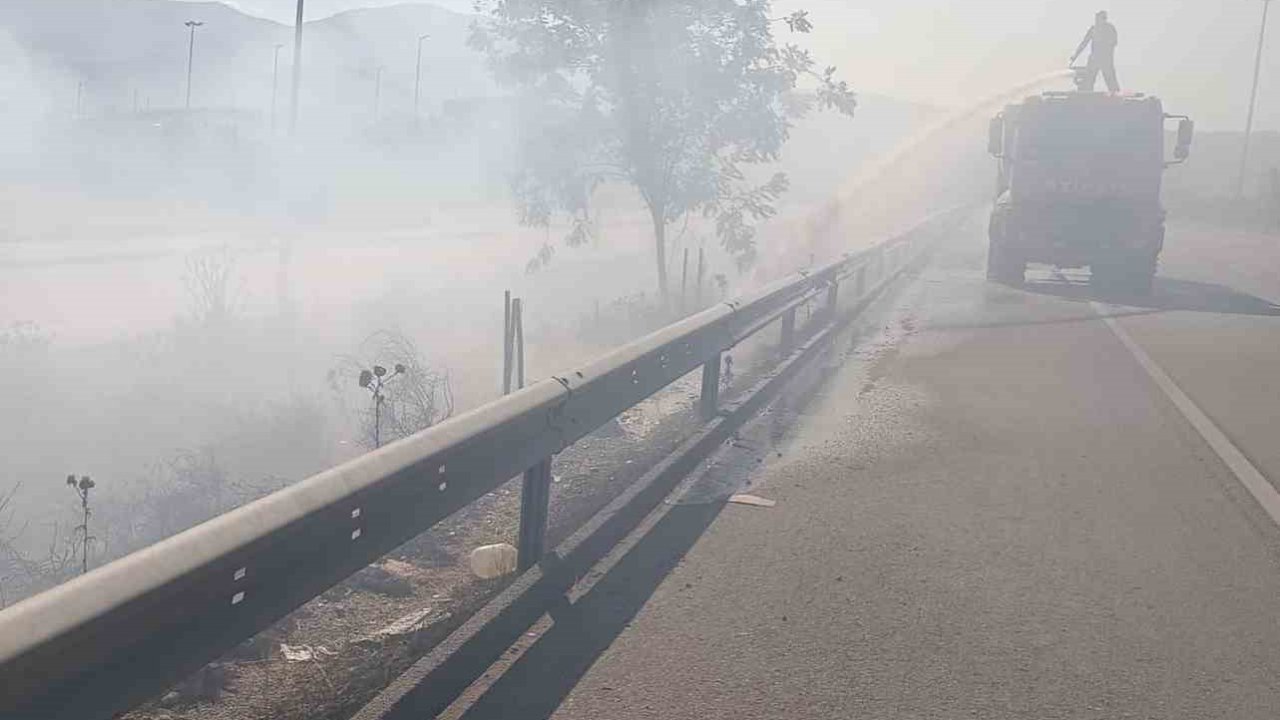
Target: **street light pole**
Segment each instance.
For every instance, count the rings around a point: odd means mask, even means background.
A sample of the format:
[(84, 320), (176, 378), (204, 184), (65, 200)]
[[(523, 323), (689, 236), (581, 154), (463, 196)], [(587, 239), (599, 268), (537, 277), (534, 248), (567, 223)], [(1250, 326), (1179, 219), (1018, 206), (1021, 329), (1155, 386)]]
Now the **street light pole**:
[(414, 116), (415, 126), (419, 123), (420, 90), (422, 47), (423, 41), (430, 36), (425, 34), (418, 37), (417, 48), (417, 55), (415, 73), (414, 112)]
[(271, 101), (271, 130), (274, 136), (277, 125), (278, 74), (279, 54), (283, 46), (281, 43), (274, 46), (273, 67), (273, 77)]
[(1245, 130), (1242, 154), (1236, 192), (1237, 198), (1243, 198), (1249, 154), (1249, 148), (1253, 123), (1263, 55), (1264, 44), (1269, 8), (1271, 0), (1263, 0), (1263, 11), (1255, 64), (1255, 68)]
[(299, 111), (299, 93), (301, 76), (302, 60), (303, 27), (304, 7), (304, 0), (297, 0), (296, 11), (294, 57), (291, 97), (291, 113), (290, 130), (291, 134), (296, 134)]
[(190, 29), (189, 52), (187, 72), (186, 104), (186, 108), (189, 112), (191, 105), (192, 72), (195, 30), (205, 23), (190, 20), (183, 23)]

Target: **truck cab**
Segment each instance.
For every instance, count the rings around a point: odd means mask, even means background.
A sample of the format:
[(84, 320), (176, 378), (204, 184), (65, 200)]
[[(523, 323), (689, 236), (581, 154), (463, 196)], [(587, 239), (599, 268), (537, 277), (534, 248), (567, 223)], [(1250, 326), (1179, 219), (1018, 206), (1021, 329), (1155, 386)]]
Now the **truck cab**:
[[(1090, 267), (1092, 283), (1105, 288), (1149, 292), (1163, 245), (1165, 213), (1160, 199), (1163, 171), (1188, 158), (1194, 126), (1188, 117), (1167, 115), (1156, 97), (1086, 92), (1049, 92), (1005, 107), (990, 123), (989, 150), (999, 161), (996, 199), (991, 218), (987, 273), (991, 280), (1020, 285), (1028, 262), (1046, 263), (1061, 268)], [(1165, 124), (1172, 119), (1180, 120), (1172, 160), (1165, 157)]]

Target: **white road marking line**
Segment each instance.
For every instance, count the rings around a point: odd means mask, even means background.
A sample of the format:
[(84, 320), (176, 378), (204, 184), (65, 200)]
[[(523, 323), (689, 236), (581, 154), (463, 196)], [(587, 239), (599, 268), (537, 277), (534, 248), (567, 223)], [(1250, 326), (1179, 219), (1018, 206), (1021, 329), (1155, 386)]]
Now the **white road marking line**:
[(1278, 526), (1280, 526), (1280, 494), (1265, 477), (1178, 385), (1114, 319), (1108, 315), (1109, 309), (1096, 302), (1091, 302), (1093, 307), (1112, 331), (1185, 418), (1197, 431)]

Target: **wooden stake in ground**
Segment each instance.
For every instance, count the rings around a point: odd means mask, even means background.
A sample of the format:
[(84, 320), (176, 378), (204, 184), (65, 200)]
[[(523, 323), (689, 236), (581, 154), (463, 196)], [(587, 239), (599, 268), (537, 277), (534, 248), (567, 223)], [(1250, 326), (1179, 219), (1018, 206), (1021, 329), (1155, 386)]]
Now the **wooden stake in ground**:
[(510, 394), (511, 390), (512, 341), (512, 302), (510, 290), (504, 292), (503, 370), (502, 375), (502, 387), (503, 395)]
[(686, 295), (687, 289), (687, 281), (689, 261), (689, 250), (686, 246), (683, 253), (683, 264), (681, 282), (680, 309), (682, 314), (687, 311)]
[(702, 288), (705, 271), (705, 251), (703, 247), (699, 248), (696, 282), (696, 286), (695, 299), (696, 307), (700, 309), (702, 305)]

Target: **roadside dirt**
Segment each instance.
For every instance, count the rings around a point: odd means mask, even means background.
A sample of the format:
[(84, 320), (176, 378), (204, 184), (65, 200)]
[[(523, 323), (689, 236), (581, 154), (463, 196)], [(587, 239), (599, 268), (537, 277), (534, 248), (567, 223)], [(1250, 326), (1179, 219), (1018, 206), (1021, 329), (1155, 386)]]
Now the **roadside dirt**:
[[(158, 700), (124, 715), (127, 720), (334, 720), (348, 717), (410, 664), (431, 649), (514, 577), (488, 581), (476, 578), (468, 568), (468, 555), (477, 546), (500, 542), (515, 543), (519, 519), (520, 479), (513, 480), (314, 600)], [(699, 391), (697, 374), (692, 374), (628, 411), (554, 460), (549, 541), (556, 544), (667, 454), (699, 423), (694, 409)]]

